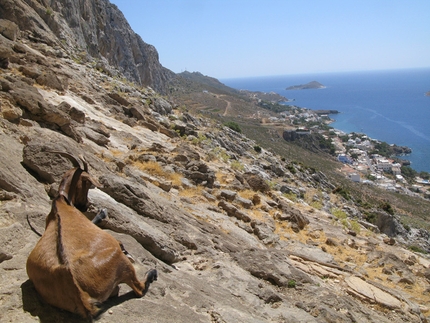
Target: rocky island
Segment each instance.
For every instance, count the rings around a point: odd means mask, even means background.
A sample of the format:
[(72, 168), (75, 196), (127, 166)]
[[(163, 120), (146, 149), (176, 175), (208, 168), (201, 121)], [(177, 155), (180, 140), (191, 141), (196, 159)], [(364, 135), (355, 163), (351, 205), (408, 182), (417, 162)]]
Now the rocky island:
[(321, 89), (326, 87), (322, 84), (316, 81), (311, 81), (311, 82), (304, 84), (291, 86), (286, 88), (286, 90), (298, 90), (315, 89)]
[(425, 93), (426, 96), (430, 96), (430, 91), (429, 91)]

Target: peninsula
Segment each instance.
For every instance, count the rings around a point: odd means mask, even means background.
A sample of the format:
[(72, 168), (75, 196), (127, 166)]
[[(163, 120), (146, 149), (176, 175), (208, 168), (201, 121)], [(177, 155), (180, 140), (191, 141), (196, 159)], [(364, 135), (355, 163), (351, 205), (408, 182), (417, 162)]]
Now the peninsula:
[(286, 90), (297, 90), (316, 89), (321, 89), (326, 87), (322, 84), (316, 81), (312, 81), (306, 84), (297, 85), (291, 86), (286, 88)]

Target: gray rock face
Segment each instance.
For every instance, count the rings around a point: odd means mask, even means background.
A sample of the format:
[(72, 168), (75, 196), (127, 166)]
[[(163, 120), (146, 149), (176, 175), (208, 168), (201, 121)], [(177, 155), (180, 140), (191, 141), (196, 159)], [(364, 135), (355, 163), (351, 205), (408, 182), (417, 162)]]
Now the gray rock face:
[(13, 22), (9, 20), (1, 19), (0, 20), (0, 34), (2, 34), (2, 35), (10, 40), (15, 41), (19, 35), (19, 29), (17, 25)]
[[(117, 7), (106, 0), (95, 1), (89, 0), (77, 0), (45, 1), (43, 5), (35, 1), (29, 1), (1, 0), (0, 18), (9, 20), (8, 26), (18, 26), (20, 30), (31, 34), (32, 38), (39, 38), (50, 45), (57, 44), (56, 37), (63, 40), (70, 47), (88, 49), (88, 54), (95, 58), (106, 59), (109, 64), (116, 67), (130, 79), (141, 85), (150, 86), (163, 93), (168, 80), (173, 78), (175, 74), (160, 64), (158, 54), (154, 47), (146, 43), (133, 31), (124, 17)], [(11, 27), (4, 29), (4, 33), (13, 39), (15, 34)], [(166, 108), (161, 102), (159, 106)]]

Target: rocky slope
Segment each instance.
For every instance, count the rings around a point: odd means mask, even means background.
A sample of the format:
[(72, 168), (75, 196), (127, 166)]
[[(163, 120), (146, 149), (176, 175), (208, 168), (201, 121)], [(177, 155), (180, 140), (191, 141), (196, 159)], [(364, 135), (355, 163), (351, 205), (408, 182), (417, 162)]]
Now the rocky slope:
[(167, 81), (176, 75), (172, 72), (160, 65), (156, 48), (144, 42), (131, 28), (123, 15), (116, 6), (105, 0), (44, 0), (40, 1), (32, 0), (1, 0), (0, 5), (0, 19), (6, 19), (15, 23), (26, 38), (45, 44), (52, 50), (51, 55), (62, 56), (68, 51), (74, 49), (73, 60), (85, 62), (91, 57), (96, 58), (93, 62), (97, 68), (114, 76), (118, 73), (109, 66), (115, 66), (127, 79), (144, 86), (150, 86), (160, 92), (165, 92)]
[[(72, 59), (81, 51), (56, 47), (59, 40), (50, 27), (45, 30), (54, 42), (48, 42), (25, 31), (9, 20), (2, 20), (0, 40), (0, 233), (0, 322), (84, 322), (80, 317), (49, 306), (39, 298), (25, 272), (26, 258), (38, 240), (26, 219), (41, 233), (44, 229), (44, 222), (62, 174), (72, 166), (63, 158), (47, 151), (66, 151), (76, 155), (83, 154), (90, 165), (90, 172), (103, 184), (103, 188), (90, 190), (91, 209), (86, 214), (91, 219), (99, 208), (106, 208), (110, 216), (101, 225), (122, 242), (135, 259), (135, 267), (140, 277), (150, 266), (159, 269), (159, 277), (142, 300), (134, 298), (127, 286), (122, 286), (119, 297), (107, 302), (98, 322), (428, 322), (430, 300), (430, 258), (402, 247), (402, 240), (380, 234), (377, 227), (364, 222), (352, 203), (333, 193), (334, 185), (323, 175), (284, 160), (264, 149), (258, 153), (254, 150), (255, 142), (210, 120), (190, 115), (149, 88), (134, 85), (111, 73), (116, 67), (97, 68), (99, 60), (88, 55), (85, 60)], [(388, 213), (381, 226), (395, 223)], [(2, 10), (9, 1), (0, 0)]]

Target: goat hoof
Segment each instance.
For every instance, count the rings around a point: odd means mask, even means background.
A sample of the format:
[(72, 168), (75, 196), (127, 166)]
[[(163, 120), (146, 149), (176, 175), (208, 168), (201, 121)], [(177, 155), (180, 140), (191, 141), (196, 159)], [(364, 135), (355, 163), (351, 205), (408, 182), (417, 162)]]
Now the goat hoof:
[(153, 281), (157, 280), (158, 276), (157, 270), (155, 269), (151, 269), (153, 270), (149, 270), (145, 275), (145, 278), (144, 289), (142, 294), (145, 295), (148, 290), (150, 285)]
[(151, 269), (153, 270), (149, 270), (146, 274), (146, 280), (149, 284), (153, 282), (154, 281), (156, 281), (158, 277), (158, 274), (156, 269)]
[(107, 209), (103, 208), (104, 209), (100, 209), (99, 213), (102, 220), (103, 219), (107, 218), (108, 214), (108, 213)]

